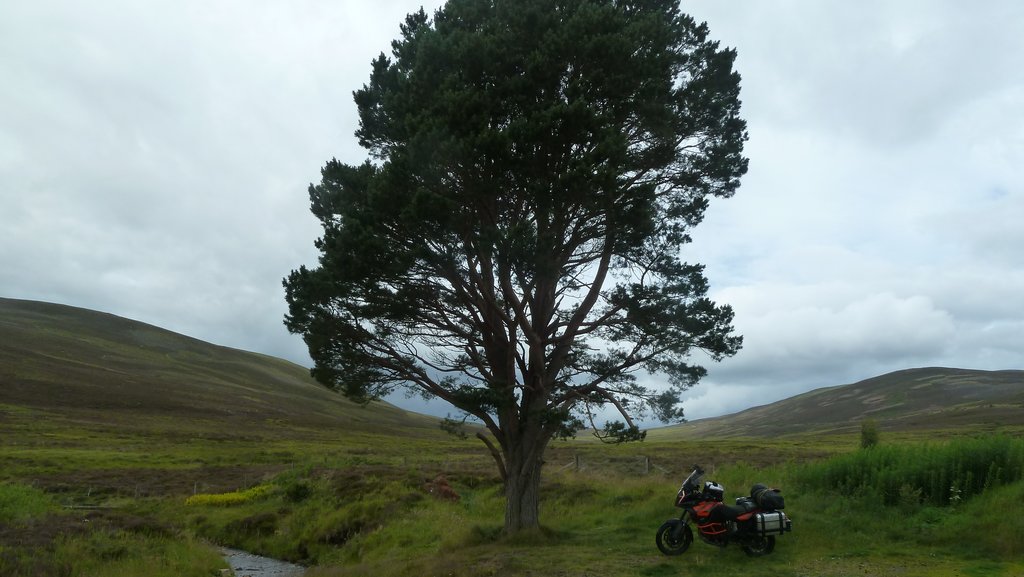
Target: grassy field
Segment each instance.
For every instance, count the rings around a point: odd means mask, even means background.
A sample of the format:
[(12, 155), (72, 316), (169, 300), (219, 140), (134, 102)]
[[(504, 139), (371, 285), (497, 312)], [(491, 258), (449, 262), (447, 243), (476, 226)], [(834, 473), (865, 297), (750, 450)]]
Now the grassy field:
[[(806, 414), (819, 415), (847, 395), (882, 424), (879, 446), (863, 451), (850, 423), (831, 431), (728, 437), (691, 427), (652, 430), (644, 443), (608, 446), (587, 438), (553, 443), (546, 457), (541, 508), (543, 531), (507, 537), (501, 533), (504, 503), (495, 466), (480, 443), (443, 434), (435, 420), (381, 404), (359, 407), (315, 385), (302, 368), (278, 359), (215, 346), (128, 320), (69, 307), (0, 299), (0, 577), (211, 577), (227, 567), (215, 546), (223, 545), (307, 565), (309, 576), (666, 576), (670, 575), (807, 577), (874, 576), (1024, 576), (1024, 515), (1024, 456), (1019, 401), (1010, 373), (975, 377), (948, 371), (915, 372), (912, 392), (902, 393), (893, 376), (858, 387), (797, 398)], [(663, 557), (653, 544), (656, 527), (679, 512), (671, 504), (677, 488), (693, 462), (701, 464), (735, 498), (759, 481), (783, 489), (794, 528), (767, 558), (750, 559), (737, 546), (720, 550), (698, 542), (683, 557)], [(1016, 414), (980, 421), (953, 419), (942, 429), (931, 399), (950, 397), (950, 389), (991, 396), (985, 402), (954, 404), (956, 414)], [(911, 410), (899, 419), (872, 407), (897, 403)], [(917, 424), (892, 427), (893, 419)]]
[[(501, 532), (503, 506), (499, 480), (481, 445), (442, 434), (347, 433), (279, 425), (254, 431), (220, 432), (216, 440), (202, 423), (179, 429), (157, 419), (136, 423), (131, 433), (109, 426), (65, 420), (30, 409), (0, 408), (0, 575), (97, 577), (217, 575), (225, 565), (211, 544), (221, 544), (312, 566), (309, 576), (376, 575), (552, 575), (556, 576), (699, 575), (853, 576), (1024, 575), (1024, 523), (1018, 515), (1024, 492), (1021, 476), (1024, 442), (1008, 436), (959, 441), (953, 430), (948, 441), (928, 443), (885, 435), (876, 449), (860, 450), (855, 437), (791, 437), (784, 440), (656, 441), (610, 447), (583, 439), (554, 445), (547, 457), (542, 504), (543, 532), (507, 538)], [(758, 481), (782, 487), (796, 529), (780, 539), (774, 555), (753, 560), (733, 546), (722, 550), (697, 542), (683, 557), (663, 557), (653, 545), (654, 530), (677, 511), (670, 503), (688, 464), (699, 461), (733, 498)], [(1000, 472), (971, 493), (932, 498), (925, 487), (912, 486), (911, 468), (884, 476), (897, 463), (922, 463), (932, 470), (949, 467), (948, 481), (967, 487), (962, 454), (980, 453), (1000, 461)], [(440, 497), (442, 485), (453, 489), (458, 500)], [(908, 483), (891, 486), (892, 477), (906, 478)]]

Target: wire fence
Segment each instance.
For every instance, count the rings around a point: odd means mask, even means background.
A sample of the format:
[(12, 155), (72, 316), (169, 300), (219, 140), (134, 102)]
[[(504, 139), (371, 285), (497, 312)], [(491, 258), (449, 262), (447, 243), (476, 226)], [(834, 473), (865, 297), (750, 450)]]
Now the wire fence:
[(576, 453), (569, 461), (557, 466), (558, 470), (581, 473), (614, 473), (639, 476), (656, 475), (672, 476), (678, 473), (659, 464), (649, 456), (644, 455), (620, 457), (587, 455)]

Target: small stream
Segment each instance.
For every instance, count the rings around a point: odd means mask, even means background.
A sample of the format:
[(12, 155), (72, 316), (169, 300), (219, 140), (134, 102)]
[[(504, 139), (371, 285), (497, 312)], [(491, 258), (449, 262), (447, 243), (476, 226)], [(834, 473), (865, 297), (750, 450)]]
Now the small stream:
[(236, 577), (302, 577), (306, 571), (304, 567), (278, 560), (256, 555), (247, 552), (222, 547), (220, 551), (231, 567)]

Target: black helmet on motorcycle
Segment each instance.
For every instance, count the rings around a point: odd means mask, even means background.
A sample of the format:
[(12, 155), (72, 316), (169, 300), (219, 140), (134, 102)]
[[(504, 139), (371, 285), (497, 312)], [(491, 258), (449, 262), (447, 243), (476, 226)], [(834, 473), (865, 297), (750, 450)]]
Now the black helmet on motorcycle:
[(724, 498), (724, 486), (712, 481), (704, 482), (704, 487), (703, 489), (705, 497), (717, 501), (722, 501)]

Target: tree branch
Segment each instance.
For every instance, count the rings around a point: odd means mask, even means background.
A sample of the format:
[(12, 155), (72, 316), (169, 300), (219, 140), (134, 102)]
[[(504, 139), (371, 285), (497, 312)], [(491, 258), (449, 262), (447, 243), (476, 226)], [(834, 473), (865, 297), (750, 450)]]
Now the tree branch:
[(501, 454), (488, 437), (482, 432), (477, 431), (476, 437), (482, 441), (486, 446), (496, 463), (503, 482), (508, 480), (508, 473), (504, 461)]

